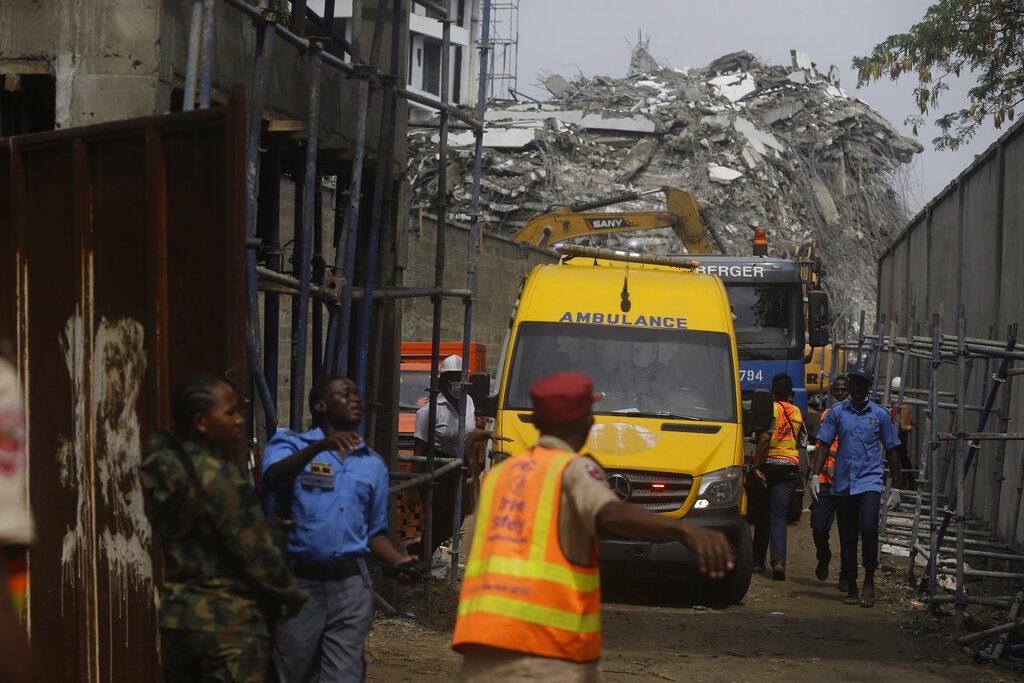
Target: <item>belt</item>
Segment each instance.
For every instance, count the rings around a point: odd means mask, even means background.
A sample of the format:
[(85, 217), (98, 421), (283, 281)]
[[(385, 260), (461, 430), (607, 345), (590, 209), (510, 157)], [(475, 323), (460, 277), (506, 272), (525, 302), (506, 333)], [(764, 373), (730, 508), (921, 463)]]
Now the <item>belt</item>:
[(331, 561), (312, 563), (299, 560), (290, 560), (288, 564), (293, 574), (298, 578), (323, 581), (338, 580), (361, 574), (361, 567), (358, 559), (340, 559)]

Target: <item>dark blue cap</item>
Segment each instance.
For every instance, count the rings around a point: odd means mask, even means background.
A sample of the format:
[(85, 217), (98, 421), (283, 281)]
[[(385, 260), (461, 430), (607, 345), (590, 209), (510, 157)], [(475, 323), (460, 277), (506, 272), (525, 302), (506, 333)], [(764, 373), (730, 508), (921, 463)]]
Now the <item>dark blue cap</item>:
[(849, 377), (855, 376), (863, 378), (869, 382), (873, 382), (873, 372), (866, 364), (858, 363), (849, 369), (845, 374)]

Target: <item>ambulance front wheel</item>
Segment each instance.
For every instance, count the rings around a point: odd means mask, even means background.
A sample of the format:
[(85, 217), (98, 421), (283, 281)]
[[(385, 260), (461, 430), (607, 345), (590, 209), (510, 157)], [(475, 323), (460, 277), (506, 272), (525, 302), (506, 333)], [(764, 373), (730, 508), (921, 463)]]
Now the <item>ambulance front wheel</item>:
[(735, 541), (734, 550), (736, 558), (736, 564), (732, 572), (723, 579), (707, 584), (710, 603), (722, 607), (740, 603), (746, 595), (752, 580), (753, 558), (752, 538), (748, 524), (744, 523), (738, 531), (738, 536)]

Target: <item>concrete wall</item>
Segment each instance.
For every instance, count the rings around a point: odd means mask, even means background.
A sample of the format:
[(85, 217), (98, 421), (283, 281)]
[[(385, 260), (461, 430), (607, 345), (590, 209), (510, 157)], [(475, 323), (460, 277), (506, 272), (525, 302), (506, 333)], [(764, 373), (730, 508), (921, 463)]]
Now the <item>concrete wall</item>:
[[(954, 334), (958, 307), (964, 305), (968, 336), (1005, 339), (1009, 325), (1024, 322), (1024, 194), (1018, 190), (1024, 185), (1024, 127), (1017, 123), (917, 215), (882, 256), (878, 266), (879, 298), (877, 315), (900, 319), (900, 335), (912, 311), (920, 334), (929, 334), (932, 315), (943, 312), (945, 333)], [(1002, 456), (999, 442), (984, 442), (968, 483), (974, 486), (969, 498), (972, 514), (994, 524), (999, 537), (1024, 546), (1024, 515), (1020, 514), (1019, 487), (1024, 481), (1024, 450), (1020, 442), (1009, 442)], [(969, 404), (981, 404), (996, 368), (995, 361), (974, 360), (967, 398)], [(1005, 429), (1012, 432), (1024, 431), (1024, 380), (1017, 378), (1008, 383), (1012, 399)], [(955, 369), (948, 365), (939, 372), (940, 390), (954, 390)], [(923, 362), (907, 373), (914, 386), (926, 386), (928, 372)], [(948, 411), (940, 411), (939, 426), (942, 432), (952, 428)], [(967, 412), (967, 431), (976, 429), (978, 412)], [(996, 415), (991, 416), (985, 431), (1001, 430)], [(914, 449), (920, 450), (922, 431), (914, 430)], [(915, 425), (924, 426), (923, 412), (919, 410)], [(991, 510), (998, 495), (998, 511)]]
[[(485, 231), (478, 260), (477, 281), (472, 340), (486, 345), (489, 369), (497, 367), (512, 307), (522, 279), (534, 266), (558, 261), (552, 252), (531, 247)], [(404, 285), (409, 286), (432, 286), (434, 278), (434, 257), (437, 234), (436, 220), (432, 215), (418, 213), (411, 216), (403, 239), (399, 262), (404, 268)], [(449, 223), (446, 235), (445, 287), (465, 288), (469, 230), (464, 224)], [(430, 341), (432, 329), (432, 302), (428, 299), (410, 299), (402, 304), (402, 340), (407, 341)], [(461, 341), (463, 333), (464, 307), (459, 300), (445, 299), (442, 309), (442, 341)]]
[[(0, 2), (0, 74), (50, 74), (56, 77), (56, 127), (65, 128), (170, 112), (173, 91), (182, 87), (185, 75), (192, 3), (185, 0), (137, 0), (129, 3), (106, 0), (48, 0), (44, 2)], [(224, 105), (231, 89), (237, 82), (251, 87), (255, 49), (255, 32), (251, 20), (222, 1), (215, 5), (215, 43), (212, 76), (214, 101)], [(308, 116), (308, 70), (297, 50), (280, 39), (275, 43), (266, 104), (267, 118), (282, 118), (304, 121)], [(350, 155), (354, 134), (357, 81), (343, 77), (336, 69), (324, 67), (321, 89), (321, 146), (335, 149), (340, 155)], [(373, 97), (367, 120), (367, 157), (375, 159), (379, 136), (381, 96)], [(378, 2), (365, 0), (360, 33), (362, 48), (368, 52)], [(380, 69), (389, 70), (390, 22), (383, 33)], [(400, 100), (397, 137), (404, 141), (407, 104)], [(395, 169), (404, 169), (405, 144), (396, 145)], [(403, 74), (407, 60), (408, 38), (403, 37), (399, 60)], [(406, 33), (408, 4), (400, 30)]]

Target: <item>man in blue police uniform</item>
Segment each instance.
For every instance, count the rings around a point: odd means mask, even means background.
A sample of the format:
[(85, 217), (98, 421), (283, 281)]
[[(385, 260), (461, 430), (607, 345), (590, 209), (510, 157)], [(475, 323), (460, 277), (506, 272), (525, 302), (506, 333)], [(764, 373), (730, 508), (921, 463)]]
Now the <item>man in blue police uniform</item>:
[(304, 433), (282, 431), (275, 435), (265, 450), (263, 462), (264, 483), (278, 498), (279, 510), (295, 524), (287, 540), (287, 560), (301, 587), (311, 596), (299, 613), (276, 630), (276, 648), (285, 678), (292, 683), (311, 681), (362, 681), (365, 675), (363, 648), (373, 617), (373, 594), (365, 559), (371, 552), (388, 565), (409, 565), (417, 558), (400, 554), (387, 540), (388, 471), (384, 462), (355, 431), (363, 418), (363, 405), (357, 388), (349, 379), (334, 377), (319, 380), (310, 391), (309, 400), (314, 428)]
[[(838, 522), (843, 571), (853, 575), (843, 576), (849, 587), (844, 603), (872, 607), (874, 603), (874, 573), (877, 566), (879, 549), (878, 538), (880, 504), (884, 485), (883, 451), (895, 486), (899, 485), (900, 472), (897, 447), (900, 443), (888, 411), (868, 398), (872, 379), (872, 372), (865, 365), (857, 365), (848, 371), (849, 399), (833, 406), (817, 432), (813, 476), (821, 474), (831, 443), (838, 437), (839, 442), (830, 493), (834, 498)], [(865, 577), (862, 592), (859, 598), (856, 582), (856, 557), (858, 533), (861, 541)]]

